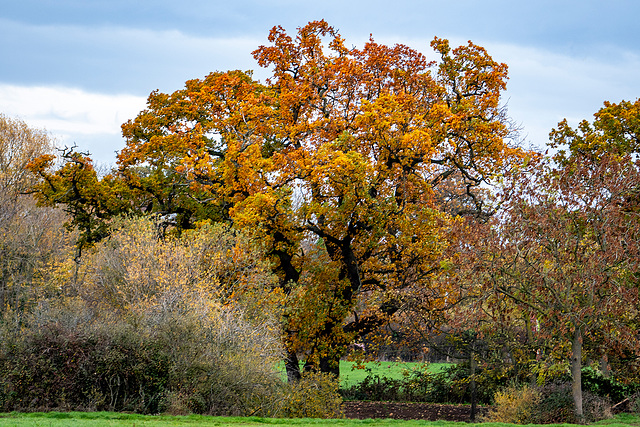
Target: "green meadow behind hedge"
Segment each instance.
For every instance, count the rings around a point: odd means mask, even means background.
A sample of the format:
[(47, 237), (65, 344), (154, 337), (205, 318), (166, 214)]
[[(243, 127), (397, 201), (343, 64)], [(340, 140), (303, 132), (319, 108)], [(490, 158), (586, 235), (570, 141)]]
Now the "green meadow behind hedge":
[(402, 379), (409, 373), (419, 370), (421, 371), (425, 369), (431, 373), (438, 373), (452, 364), (448, 363), (432, 363), (426, 364), (419, 362), (367, 362), (361, 365), (354, 362), (345, 361), (341, 361), (340, 366), (340, 386), (344, 388), (358, 384), (363, 382), (367, 376), (372, 376), (387, 377), (393, 379)]

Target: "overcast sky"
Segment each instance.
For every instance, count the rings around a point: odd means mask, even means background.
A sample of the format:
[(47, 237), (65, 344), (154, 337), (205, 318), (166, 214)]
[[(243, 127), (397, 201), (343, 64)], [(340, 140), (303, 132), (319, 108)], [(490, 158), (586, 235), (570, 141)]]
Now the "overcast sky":
[(497, 0), (410, 1), (406, 0), (373, 1), (347, 0), (299, 1), (193, 0), (0, 0), (0, 113), (22, 119), (32, 126), (47, 129), (61, 146), (76, 144), (82, 149), (91, 152), (99, 163), (114, 163), (115, 153), (125, 145), (119, 127), (145, 107), (146, 98), (152, 90), (170, 92), (180, 89), (187, 79), (201, 78), (212, 71), (234, 69), (255, 70), (255, 77), (262, 79), (267, 75), (254, 62), (250, 52), (265, 43), (270, 28), (280, 24), (291, 34), (311, 20), (325, 19), (345, 37), (347, 46), (362, 46), (371, 33), (378, 43), (404, 43), (436, 59), (428, 44), (434, 36), (447, 38), (456, 46), (469, 40), (486, 48), (497, 61), (508, 63), (510, 79), (505, 97), (511, 117), (522, 126), (526, 143), (544, 147), (550, 129), (565, 117), (575, 124), (582, 118), (590, 119), (605, 101), (636, 100), (640, 95), (640, 0), (505, 1)]

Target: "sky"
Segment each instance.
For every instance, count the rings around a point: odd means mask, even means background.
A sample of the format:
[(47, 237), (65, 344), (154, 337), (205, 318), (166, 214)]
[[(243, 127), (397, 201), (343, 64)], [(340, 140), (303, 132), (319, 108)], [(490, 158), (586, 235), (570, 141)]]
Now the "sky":
[(24, 120), (30, 126), (47, 130), (59, 147), (77, 145), (80, 150), (90, 152), (97, 163), (107, 166), (115, 163), (115, 153), (125, 146), (119, 126), (144, 110), (147, 96), (154, 90), (169, 93), (182, 88), (186, 80), (205, 77), (209, 72), (235, 69), (254, 70), (254, 77), (264, 81), (269, 72), (258, 67), (250, 52), (266, 43), (270, 28), (280, 24), (291, 34), (310, 21), (324, 19), (345, 37), (347, 46), (362, 47), (371, 34), (378, 43), (409, 45), (432, 59), (438, 59), (428, 44), (435, 36), (449, 39), (454, 46), (471, 41), (486, 48), (492, 58), (509, 66), (509, 82), (503, 100), (514, 123), (520, 127), (523, 144), (544, 149), (550, 130), (566, 117), (572, 125), (591, 117), (607, 101), (636, 100), (640, 95), (640, 0), (562, 0), (521, 2), (517, 0), (423, 0), (329, 0), (317, 1), (263, 0), (0, 0), (0, 114)]

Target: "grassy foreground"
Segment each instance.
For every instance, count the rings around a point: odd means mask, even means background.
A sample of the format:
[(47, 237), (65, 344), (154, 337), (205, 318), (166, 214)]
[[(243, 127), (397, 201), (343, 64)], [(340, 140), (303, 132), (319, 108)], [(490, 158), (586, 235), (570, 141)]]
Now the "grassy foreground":
[[(239, 417), (173, 416), (150, 416), (104, 412), (91, 413), (77, 412), (64, 413), (56, 412), (48, 413), (20, 413), (0, 414), (0, 426), (82, 427), (96, 427), (100, 426), (121, 427), (147, 427), (154, 426), (165, 427), (188, 426), (329, 426), (337, 425), (343, 427), (372, 426), (398, 426), (407, 427), (420, 426), (443, 427), (455, 427), (472, 426), (472, 424), (460, 422), (443, 422), (384, 420), (346, 420), (296, 419), (275, 419), (252, 417), (245, 418)], [(640, 426), (640, 415), (622, 414), (613, 419), (597, 423), (596, 425), (612, 427)], [(509, 424), (493, 423), (483, 423), (481, 427), (494, 427), (509, 426)]]
[(411, 421), (388, 420), (302, 419), (277, 419), (253, 417), (228, 417), (186, 416), (149, 416), (103, 412), (99, 413), (84, 413), (80, 412), (64, 413), (51, 412), (53, 413), (36, 413), (26, 414), (20, 413), (0, 414), (0, 426), (8, 426), (25, 427), (29, 426), (66, 427), (100, 427), (104, 426), (115, 427), (149, 427), (153, 426), (166, 427), (191, 426), (296, 426), (341, 426), (345, 427), (356, 426), (436, 426), (440, 427), (465, 425), (467, 423)]

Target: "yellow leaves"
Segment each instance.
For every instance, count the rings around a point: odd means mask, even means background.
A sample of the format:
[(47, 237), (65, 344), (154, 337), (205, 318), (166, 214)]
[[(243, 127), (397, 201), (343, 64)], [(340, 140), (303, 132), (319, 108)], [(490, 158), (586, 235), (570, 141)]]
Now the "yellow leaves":
[(568, 149), (570, 153), (560, 150), (554, 159), (564, 164), (570, 162), (573, 157), (586, 156), (596, 160), (602, 157), (608, 157), (621, 160), (628, 155), (632, 155), (640, 150), (640, 145), (638, 141), (640, 133), (640, 98), (633, 102), (623, 100), (619, 103), (605, 102), (603, 107), (595, 113), (593, 123), (583, 120), (576, 129), (571, 128), (565, 118), (550, 134), (551, 147)]
[(249, 228), (254, 227), (263, 221), (277, 214), (275, 209), (278, 198), (274, 193), (257, 193), (246, 198), (235, 205), (230, 212), (237, 226), (241, 228)]
[(354, 151), (349, 151), (335, 150), (332, 143), (322, 145), (317, 152), (312, 154), (304, 165), (305, 167), (303, 174), (308, 175), (312, 184), (321, 184), (325, 182), (329, 182), (336, 186), (335, 191), (339, 192), (344, 191), (348, 191), (349, 186), (344, 183), (351, 184), (351, 180), (356, 180), (366, 175), (366, 168), (369, 166), (367, 161), (358, 153)]
[(550, 273), (550, 272), (554, 271), (556, 266), (555, 265), (551, 260), (547, 259), (546, 259), (543, 264), (542, 266), (542, 270), (545, 275)]
[(526, 385), (519, 388), (514, 387), (516, 386), (511, 386), (502, 391), (497, 392), (494, 397), (495, 405), (486, 417), (488, 421), (501, 423), (529, 424), (533, 421), (535, 421), (536, 409), (539, 406), (542, 399), (539, 390), (530, 387)]
[(455, 265), (454, 263), (449, 260), (445, 259), (440, 261), (440, 268), (444, 271), (449, 271), (453, 269)]
[[(243, 304), (247, 293), (251, 293), (256, 297), (263, 292), (259, 299), (264, 313), (268, 313), (267, 304), (277, 304), (276, 300), (268, 296), (270, 281), (266, 267), (244, 246), (238, 245), (221, 229), (202, 224), (198, 230), (186, 233), (180, 238), (169, 237), (159, 241), (157, 225), (145, 218), (132, 220), (120, 220), (115, 222), (112, 236), (95, 247), (91, 254), (85, 257), (82, 272), (83, 281), (77, 290), (83, 298), (106, 311), (114, 311), (135, 316), (161, 316), (165, 313), (189, 313), (203, 319), (207, 319), (219, 312), (223, 305), (230, 304), (236, 309)], [(247, 306), (251, 311), (255, 313), (255, 309)]]
[(293, 418), (343, 418), (342, 405), (342, 399), (339, 393), (339, 381), (333, 375), (324, 373), (305, 372), (300, 380), (288, 386), (282, 398), (278, 403), (279, 408), (273, 415), (280, 417)]

